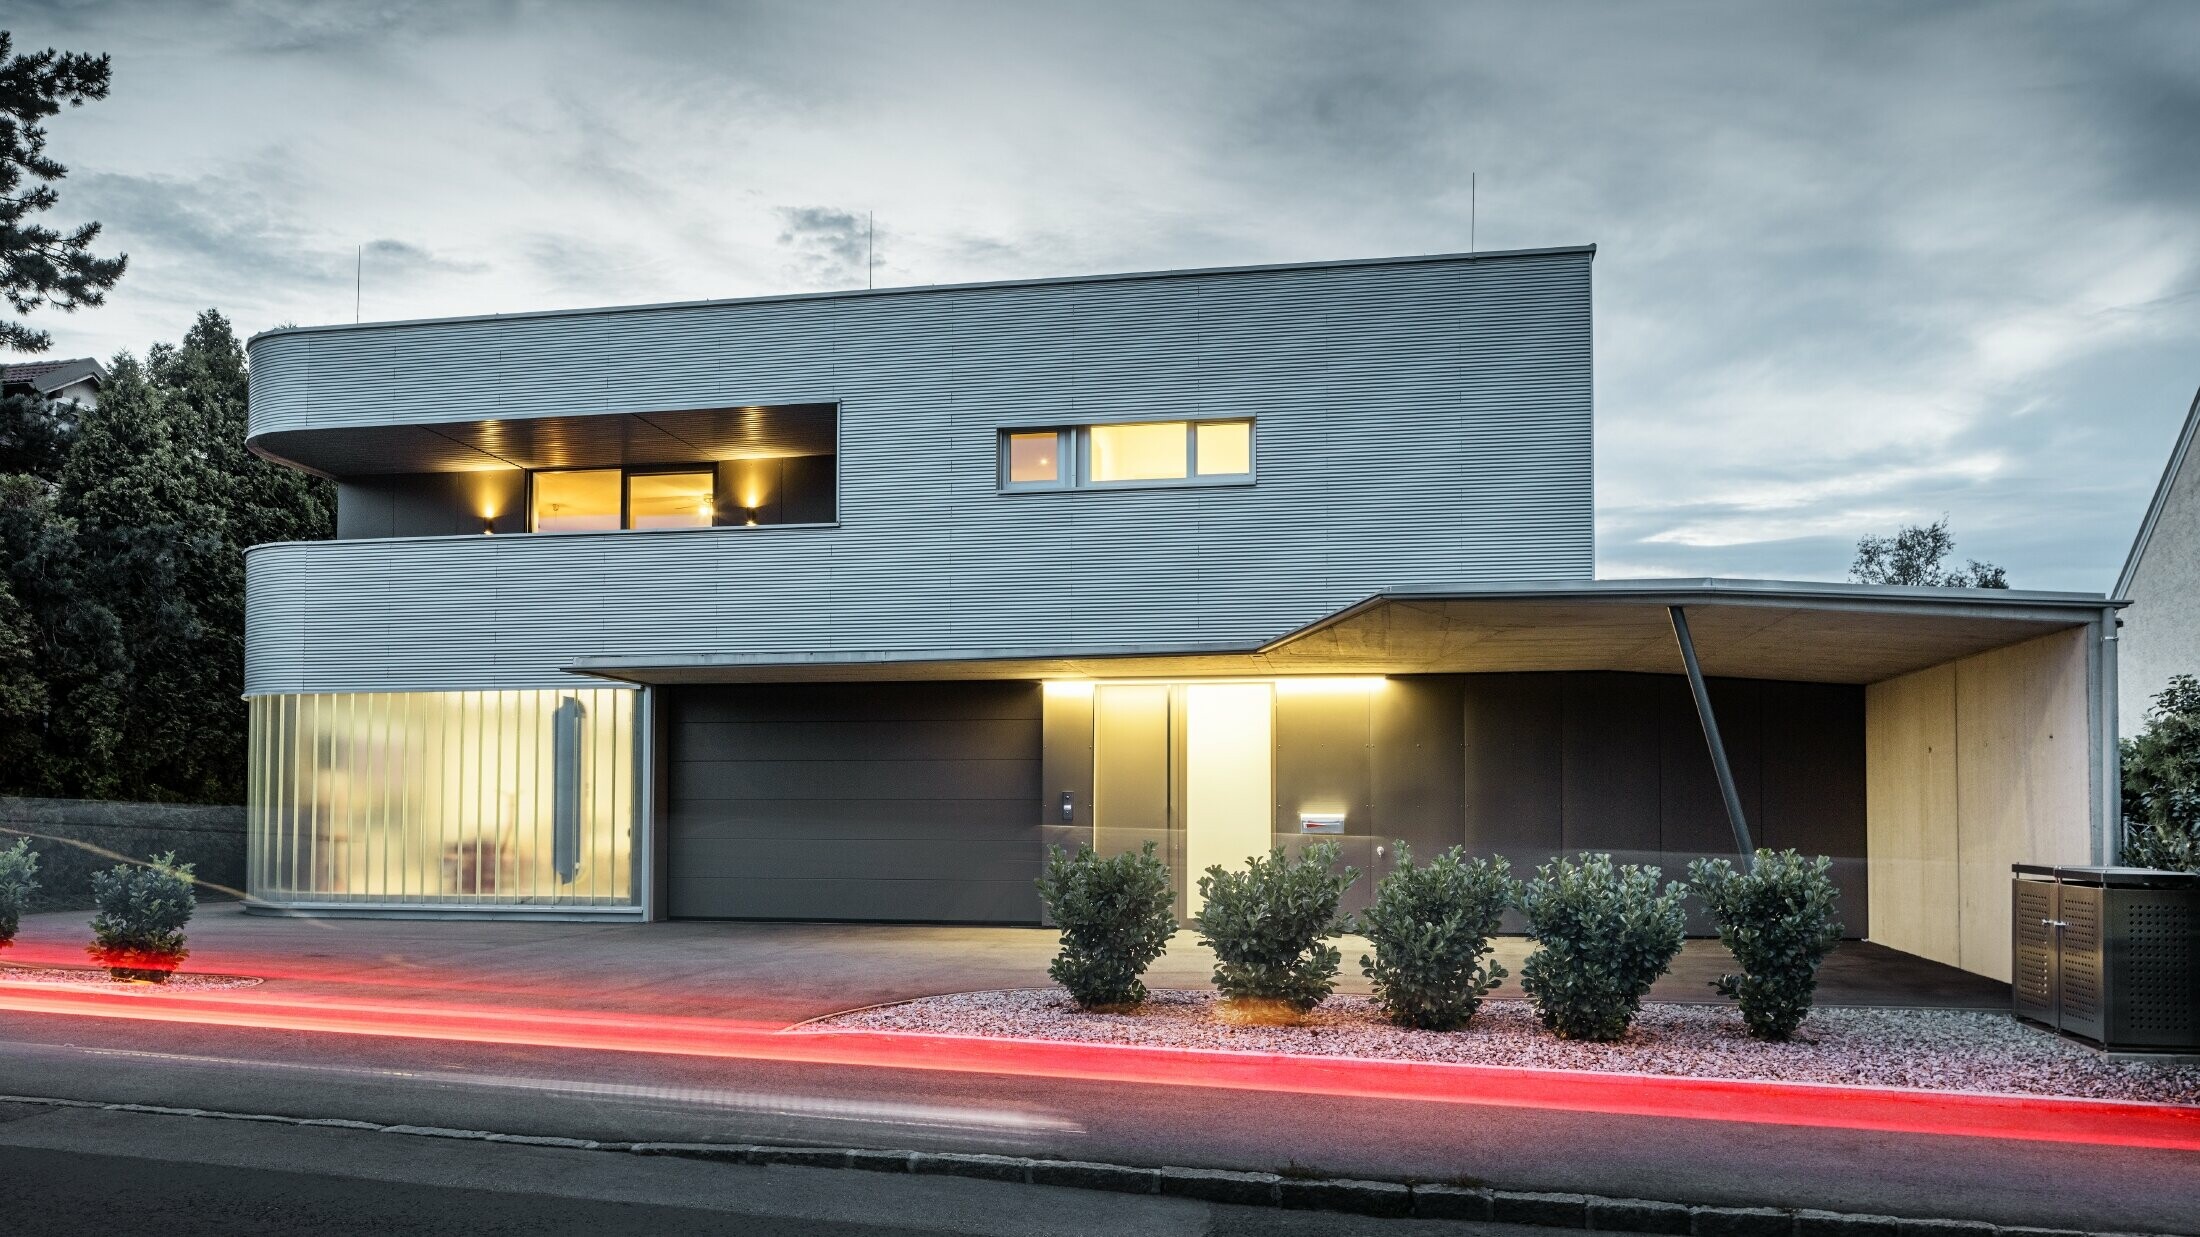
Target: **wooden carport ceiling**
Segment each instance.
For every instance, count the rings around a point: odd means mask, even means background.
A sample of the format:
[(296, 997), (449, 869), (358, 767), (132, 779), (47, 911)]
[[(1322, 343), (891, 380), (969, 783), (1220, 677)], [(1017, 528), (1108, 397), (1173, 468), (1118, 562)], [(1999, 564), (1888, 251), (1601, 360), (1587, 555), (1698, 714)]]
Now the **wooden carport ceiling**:
[(636, 683), (693, 683), (1008, 678), (1029, 679), (1522, 672), (1595, 670), (1677, 674), (1683, 670), (1667, 606), (1685, 606), (1703, 671), (1713, 677), (1866, 684), (2093, 622), (2112, 604), (2097, 595), (1933, 590), (1747, 581), (1606, 582), (1508, 584), (1475, 592), (1382, 594), (1258, 648), (1158, 649), (1052, 656), (1013, 652), (954, 657), (925, 654), (708, 655), (658, 662), (612, 656), (584, 659), (571, 670)]
[[(1577, 599), (1548, 602), (1476, 600), (1389, 600), (1272, 646), (1263, 655), (1271, 665), (1328, 673), (1383, 667), (1394, 673), (1596, 670), (1679, 673), (1682, 668), (1667, 605)], [(2091, 614), (2058, 619), (1974, 616), (1731, 602), (1715, 599), (1683, 600), (1703, 672), (1709, 676), (1837, 683), (1871, 683), (2084, 623)]]

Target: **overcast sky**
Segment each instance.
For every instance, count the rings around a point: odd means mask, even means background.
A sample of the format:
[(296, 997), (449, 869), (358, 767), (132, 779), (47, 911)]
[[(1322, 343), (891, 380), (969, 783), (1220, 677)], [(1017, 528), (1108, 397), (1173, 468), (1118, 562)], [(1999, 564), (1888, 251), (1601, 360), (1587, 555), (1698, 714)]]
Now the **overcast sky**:
[(1471, 173), (1478, 174), (1480, 248), (1596, 243), (1599, 574), (1841, 578), (1858, 535), (1948, 514), (1963, 554), (2004, 564), (2018, 587), (2109, 588), (2200, 376), (2200, 4), (1223, 4), (892, 4), (10, 3), (16, 46), (112, 52), (113, 97), (53, 121), (51, 147), (71, 169), (56, 219), (98, 218), (132, 266), (104, 309), (43, 316), (60, 356), (109, 353), (179, 336), (200, 307), (220, 307), (242, 331), (353, 318), (355, 248), (364, 245), (363, 314), (368, 320), (861, 286), (864, 214), (875, 211), (880, 285), (1465, 250)]

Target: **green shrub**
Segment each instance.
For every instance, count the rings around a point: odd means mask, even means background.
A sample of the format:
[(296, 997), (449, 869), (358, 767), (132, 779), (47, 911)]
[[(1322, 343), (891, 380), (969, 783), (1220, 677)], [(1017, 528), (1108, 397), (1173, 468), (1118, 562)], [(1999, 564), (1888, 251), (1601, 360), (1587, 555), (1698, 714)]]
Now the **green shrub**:
[(29, 838), (17, 840), (13, 846), (0, 850), (0, 950), (12, 944), (20, 925), (20, 916), (28, 907), (32, 896), (39, 886), (36, 876), (39, 864), (39, 855), (30, 848)]
[(1503, 912), (1517, 901), (1518, 889), (1503, 858), (1466, 860), (1457, 846), (1422, 867), (1414, 865), (1408, 845), (1400, 841), (1396, 869), (1380, 883), (1373, 906), (1359, 917), (1359, 928), (1375, 948), (1373, 957), (1363, 956), (1360, 963), (1388, 1017), (1400, 1025), (1430, 1030), (1451, 1030), (1467, 1024), (1484, 996), (1504, 978), (1508, 971), (1493, 959), (1485, 961)]
[(1154, 843), (1148, 841), (1139, 852), (1100, 858), (1087, 846), (1073, 855), (1059, 849), (1052, 851), (1038, 885), (1043, 904), (1061, 930), (1061, 949), (1047, 973), (1065, 988), (1077, 1006), (1090, 1011), (1119, 1012), (1137, 1006), (1149, 995), (1140, 978), (1148, 965), (1163, 953), (1176, 927), (1169, 868), (1154, 856)]
[(93, 892), (97, 911), (91, 925), (95, 937), (87, 952), (115, 978), (164, 981), (188, 955), (183, 928), (195, 909), (192, 865), (177, 863), (173, 852), (151, 858), (146, 865), (122, 863), (93, 876)]
[(1542, 865), (1523, 887), (1522, 903), (1537, 950), (1524, 965), (1522, 983), (1545, 1026), (1564, 1039), (1615, 1041), (1625, 1033), (1655, 978), (1665, 973), (1681, 945), (1685, 923), (1682, 900), (1686, 887), (1675, 881), (1660, 888), (1658, 868), (1614, 864), (1609, 854), (1590, 854), (1575, 862), (1562, 859)]
[(1750, 1034), (1759, 1040), (1787, 1041), (1811, 1008), (1818, 966), (1840, 938), (1843, 926), (1835, 910), (1838, 893), (1830, 876), (1831, 860), (1823, 855), (1809, 860), (1794, 851), (1758, 850), (1751, 871), (1741, 872), (1725, 859), (1698, 859), (1690, 865), (1689, 878), (1742, 972), (1720, 976), (1711, 985), (1723, 995), (1736, 999)]
[(1325, 841), (1308, 846), (1296, 860), (1278, 846), (1266, 857), (1249, 857), (1247, 869), (1233, 873), (1216, 864), (1198, 881), (1205, 905), (1197, 921), (1202, 940), (1218, 958), (1213, 978), (1218, 991), (1233, 1002), (1272, 1003), (1303, 1015), (1331, 993), (1340, 961), (1339, 950), (1323, 942), (1341, 934), (1346, 928), (1338, 909), (1342, 894), (1360, 875), (1355, 868), (1334, 869), (1340, 852), (1337, 843)]
[(2146, 715), (2146, 726), (2140, 734), (2122, 741), (2122, 809), (2125, 831), (2122, 860), (2127, 865), (2181, 871), (2200, 871), (2200, 681), (2189, 675), (2178, 675), (2156, 696)]

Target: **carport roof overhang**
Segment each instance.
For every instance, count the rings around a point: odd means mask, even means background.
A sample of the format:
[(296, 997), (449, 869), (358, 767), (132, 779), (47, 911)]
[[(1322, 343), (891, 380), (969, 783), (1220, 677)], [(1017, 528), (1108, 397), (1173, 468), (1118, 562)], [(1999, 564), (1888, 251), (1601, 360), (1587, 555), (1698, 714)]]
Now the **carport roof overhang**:
[(2099, 594), (1710, 579), (1526, 581), (1383, 591), (1307, 626), (1254, 646), (1181, 644), (1064, 653), (1039, 650), (709, 653), (670, 658), (591, 656), (571, 663), (571, 672), (638, 684), (975, 679), (1159, 678), (1604, 670), (1676, 674), (1682, 672), (1668, 607), (1685, 606), (1704, 674), (1719, 677), (1868, 684), (2059, 631), (2099, 622), (2119, 604)]

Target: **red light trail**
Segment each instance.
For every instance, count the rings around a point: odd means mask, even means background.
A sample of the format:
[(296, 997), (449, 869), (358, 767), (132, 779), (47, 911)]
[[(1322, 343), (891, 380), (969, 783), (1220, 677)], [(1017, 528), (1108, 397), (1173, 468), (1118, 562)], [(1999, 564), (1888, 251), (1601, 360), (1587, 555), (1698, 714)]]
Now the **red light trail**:
[(367, 1000), (271, 993), (160, 991), (110, 992), (12, 984), (0, 988), (0, 1010), (203, 1025), (872, 1068), (906, 1069), (1451, 1103), (1653, 1117), (2200, 1151), (2200, 1107), (2082, 1099), (1558, 1070), (885, 1032), (791, 1031), (771, 1025), (710, 1018)]

